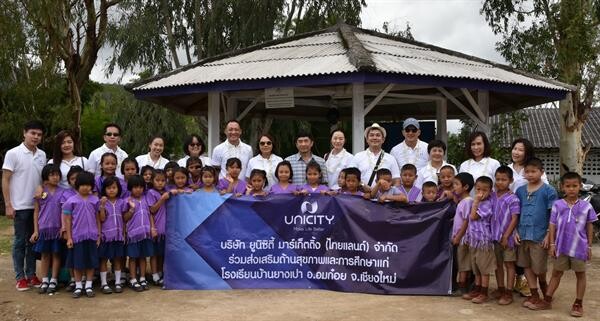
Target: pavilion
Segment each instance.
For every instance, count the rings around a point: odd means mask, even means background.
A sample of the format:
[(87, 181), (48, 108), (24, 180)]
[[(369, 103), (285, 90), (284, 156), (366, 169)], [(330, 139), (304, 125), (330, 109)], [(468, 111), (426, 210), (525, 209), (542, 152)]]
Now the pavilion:
[(352, 153), (364, 150), (363, 132), (366, 121), (401, 120), (411, 116), (420, 119), (436, 119), (438, 139), (447, 140), (446, 119), (468, 117), (474, 121), (479, 129), (489, 132), (489, 118), (493, 115), (564, 99), (576, 87), (550, 79), (524, 72), (511, 67), (409, 39), (392, 36), (340, 23), (330, 28), (271, 41), (202, 60), (180, 68), (127, 86), (137, 99), (148, 101), (187, 115), (205, 115), (208, 120), (208, 145), (209, 153), (219, 142), (221, 117), (240, 119), (267, 114), (275, 119), (324, 120), (333, 111), (341, 119), (352, 119)]

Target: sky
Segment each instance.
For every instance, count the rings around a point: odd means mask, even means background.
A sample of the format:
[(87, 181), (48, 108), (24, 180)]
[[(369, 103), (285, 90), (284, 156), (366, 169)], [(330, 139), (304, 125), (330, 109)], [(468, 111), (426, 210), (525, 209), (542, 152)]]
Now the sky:
[[(391, 30), (404, 30), (408, 22), (411, 27), (411, 32), (416, 40), (497, 62), (506, 63), (499, 53), (495, 52), (495, 43), (501, 39), (492, 33), (484, 18), (479, 12), (483, 0), (367, 0), (367, 7), (363, 9), (361, 16), (362, 27), (366, 29), (381, 29), (384, 22), (388, 22)], [(90, 76), (93, 81), (116, 83), (121, 76), (121, 72), (116, 72), (107, 78), (103, 67), (108, 54), (108, 50), (104, 48), (99, 53), (98, 61)], [(456, 132), (459, 128), (458, 121), (449, 121), (448, 126), (449, 131)], [(130, 74), (124, 74), (122, 84), (127, 82), (134, 76)]]

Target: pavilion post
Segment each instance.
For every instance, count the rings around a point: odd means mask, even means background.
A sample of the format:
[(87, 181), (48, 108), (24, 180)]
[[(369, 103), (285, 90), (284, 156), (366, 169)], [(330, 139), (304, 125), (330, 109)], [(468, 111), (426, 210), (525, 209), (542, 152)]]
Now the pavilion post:
[(364, 141), (363, 132), (365, 127), (364, 116), (365, 112), (364, 97), (364, 83), (353, 83), (352, 90), (352, 152), (355, 154), (363, 150), (364, 150)]
[(486, 134), (489, 138), (491, 131), (489, 119), (489, 91), (487, 90), (478, 90), (477, 93), (478, 98), (477, 100), (477, 104), (481, 110), (482, 114), (483, 113), (482, 117), (483, 116), (481, 120), (485, 125), (482, 129)]
[(238, 116), (238, 101), (237, 99), (232, 97), (228, 97), (227, 100), (227, 104), (226, 108), (227, 114), (226, 113), (227, 118), (225, 119), (229, 120), (234, 119)]
[(436, 105), (436, 137), (437, 139), (447, 143), (448, 136), (447, 127), (447, 99), (441, 99), (435, 101)]
[(220, 119), (220, 112), (219, 108), (220, 102), (220, 93), (215, 91), (208, 92), (208, 150), (209, 156), (212, 156), (212, 151), (219, 143)]

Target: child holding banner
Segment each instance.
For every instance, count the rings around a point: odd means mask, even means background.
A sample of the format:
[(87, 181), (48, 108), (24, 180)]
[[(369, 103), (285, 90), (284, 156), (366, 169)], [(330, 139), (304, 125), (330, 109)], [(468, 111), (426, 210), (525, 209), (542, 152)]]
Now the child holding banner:
[(321, 166), (315, 161), (311, 161), (307, 164), (306, 171), (306, 179), (307, 183), (300, 188), (300, 193), (305, 195), (310, 194), (326, 194), (329, 190), (328, 186), (321, 184), (322, 180), (322, 175)]
[(202, 183), (203, 187), (199, 191), (212, 193), (217, 191), (215, 185), (216, 180), (217, 176), (217, 172), (215, 168), (212, 166), (204, 166), (201, 170), (201, 175)]
[(469, 196), (474, 184), (473, 176), (468, 173), (460, 173), (453, 178), (453, 190), (459, 201), (456, 210), (453, 222), (452, 237), (451, 243), (453, 244), (454, 248), (453, 280), (456, 280), (456, 274), (458, 274), (458, 290), (461, 295), (467, 293), (467, 283), (468, 275), (471, 270), (469, 251), (467, 244), (467, 236), (468, 218), (472, 207), (473, 199)]
[(245, 195), (256, 196), (267, 196), (267, 192), (263, 189), (268, 184), (266, 171), (259, 169), (253, 169), (249, 176), (249, 181), (251, 183), (247, 186), (246, 190)]
[(405, 194), (409, 203), (420, 202), (422, 197), (420, 188), (413, 186), (417, 178), (417, 168), (412, 164), (404, 164), (401, 169), (401, 183), (399, 188), (401, 192)]
[(293, 172), (292, 167), (290, 162), (285, 160), (277, 164), (275, 172), (275, 176), (278, 180), (278, 184), (271, 185), (269, 193), (272, 194), (293, 194), (297, 193), (298, 189), (297, 185), (292, 184)]
[(406, 195), (400, 191), (397, 187), (392, 185), (392, 174), (390, 170), (386, 168), (382, 168), (377, 171), (377, 181), (374, 187), (369, 193), (365, 193), (364, 196), (365, 199), (375, 199), (381, 203), (394, 201), (399, 202), (407, 203), (408, 199)]
[(344, 187), (340, 189), (340, 193), (346, 195), (354, 195), (363, 196), (364, 194), (360, 189), (360, 183), (361, 173), (359, 169), (355, 167), (351, 167), (345, 169), (341, 171), (340, 176), (343, 171), (345, 176), (344, 183)]
[(221, 194), (232, 193), (236, 196), (240, 196), (244, 194), (246, 190), (247, 185), (245, 181), (238, 179), (241, 171), (242, 165), (240, 158), (229, 158), (226, 162), (226, 169), (227, 173), (226, 177), (218, 181), (217, 188)]

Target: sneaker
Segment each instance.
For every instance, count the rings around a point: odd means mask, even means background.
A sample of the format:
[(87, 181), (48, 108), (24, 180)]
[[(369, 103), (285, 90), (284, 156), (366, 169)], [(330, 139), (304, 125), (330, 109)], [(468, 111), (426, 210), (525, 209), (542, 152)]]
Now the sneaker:
[(506, 291), (498, 301), (498, 304), (501, 305), (508, 305), (512, 303), (513, 301), (513, 296), (512, 291)]
[(495, 300), (497, 300), (501, 298), (503, 296), (504, 292), (499, 289), (495, 289), (497, 290), (492, 291), (490, 295), (491, 298)]
[(479, 295), (471, 300), (471, 302), (477, 304), (481, 304), (487, 302), (489, 298), (488, 295), (481, 293)]
[(41, 286), (42, 282), (34, 275), (34, 276), (26, 280), (30, 286), (36, 287), (36, 288)]
[(16, 289), (19, 291), (26, 291), (30, 289), (28, 285), (27, 281), (24, 277), (16, 282)]
[(534, 310), (547, 310), (552, 308), (552, 304), (550, 301), (542, 300), (536, 300), (538, 301), (534, 303), (529, 306), (529, 309)]
[(463, 294), (462, 298), (466, 300), (471, 300), (475, 298), (480, 294), (479, 291), (473, 290), (465, 294)]
[(582, 317), (583, 315), (583, 308), (581, 304), (575, 303), (575, 305), (574, 303), (570, 312), (570, 315), (574, 317)]

